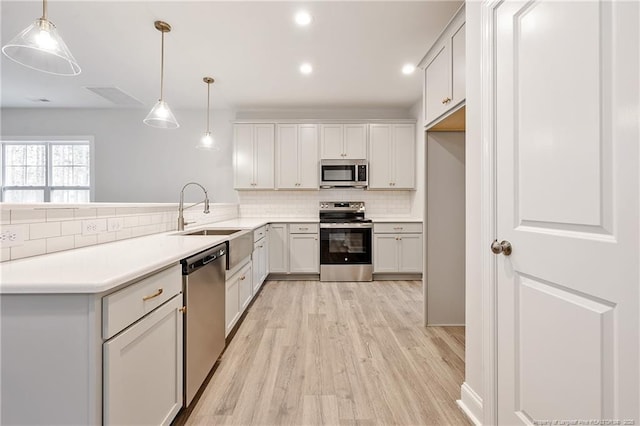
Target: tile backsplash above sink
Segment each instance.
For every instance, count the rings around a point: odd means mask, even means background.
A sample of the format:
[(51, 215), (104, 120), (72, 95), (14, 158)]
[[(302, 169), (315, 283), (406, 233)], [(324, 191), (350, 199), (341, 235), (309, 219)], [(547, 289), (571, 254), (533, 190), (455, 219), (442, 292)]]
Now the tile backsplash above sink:
[[(1, 261), (7, 261), (136, 237), (177, 230), (178, 204), (152, 204), (92, 203), (81, 205), (47, 204), (28, 205), (20, 204), (0, 204), (1, 219), (0, 226), (0, 243)], [(196, 222), (192, 226), (232, 219), (238, 217), (238, 204), (211, 204), (209, 214), (205, 215), (199, 205), (185, 212), (185, 219), (190, 222)]]

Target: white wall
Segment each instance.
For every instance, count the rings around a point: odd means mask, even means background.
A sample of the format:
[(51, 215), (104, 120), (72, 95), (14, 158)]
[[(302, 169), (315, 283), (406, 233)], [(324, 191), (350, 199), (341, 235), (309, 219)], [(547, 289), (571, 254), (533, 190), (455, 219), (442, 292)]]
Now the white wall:
[(483, 370), (482, 347), (482, 302), (481, 279), (481, 250), (489, 247), (482, 244), (480, 230), (481, 200), (480, 185), (481, 134), (480, 123), (481, 112), (480, 105), (480, 94), (481, 58), (480, 44), (482, 37), (480, 25), (480, 2), (471, 1), (466, 3), (466, 144), (465, 152), (466, 224), (465, 294), (466, 298), (465, 381), (462, 391), (462, 401), (477, 419), (482, 420)]
[(410, 112), (411, 116), (416, 119), (416, 187), (412, 199), (412, 207), (411, 205), (412, 216), (420, 218), (425, 218), (424, 209), (425, 209), (426, 177), (426, 136), (423, 124), (423, 103), (421, 98), (413, 107)]
[(427, 137), (427, 213), (426, 222), (427, 244), (427, 324), (432, 325), (465, 325), (465, 251), (460, 249), (465, 245), (465, 132), (428, 132)]
[[(93, 135), (95, 142), (95, 202), (178, 202), (180, 190), (184, 184), (190, 181), (197, 181), (206, 187), (213, 202), (237, 202), (237, 196), (233, 188), (232, 157), (232, 129), (231, 122), (235, 117), (233, 112), (228, 110), (212, 110), (212, 131), (222, 147), (220, 152), (198, 151), (195, 146), (206, 126), (206, 112), (202, 110), (173, 110), (181, 126), (174, 130), (156, 129), (143, 124), (142, 120), (148, 111), (141, 109), (126, 110), (118, 109), (63, 109), (39, 108), (35, 109), (2, 109), (1, 114), (2, 139), (13, 136), (58, 136)], [(196, 201), (201, 200), (201, 191), (194, 187), (186, 191), (185, 199)]]

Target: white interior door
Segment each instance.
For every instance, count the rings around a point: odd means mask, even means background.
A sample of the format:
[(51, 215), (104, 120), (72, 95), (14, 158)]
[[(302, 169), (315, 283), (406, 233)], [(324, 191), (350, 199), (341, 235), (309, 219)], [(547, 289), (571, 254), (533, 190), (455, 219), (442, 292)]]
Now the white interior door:
[(639, 299), (638, 198), (638, 139), (638, 2), (608, 2), (506, 1), (495, 5), (495, 48), (496, 238), (512, 243), (512, 255), (497, 254), (497, 424), (510, 425), (559, 420), (611, 420), (639, 422), (638, 307)]

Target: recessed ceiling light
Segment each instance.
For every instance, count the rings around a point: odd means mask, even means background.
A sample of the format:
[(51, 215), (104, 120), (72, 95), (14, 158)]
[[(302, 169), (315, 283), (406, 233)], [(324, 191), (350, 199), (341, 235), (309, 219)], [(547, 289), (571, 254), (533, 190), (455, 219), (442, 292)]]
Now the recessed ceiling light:
[(312, 20), (311, 16), (308, 12), (304, 11), (298, 11), (295, 16), (294, 19), (297, 25), (302, 26), (306, 26), (310, 24)]
[(402, 73), (406, 75), (410, 75), (414, 73), (415, 69), (415, 66), (412, 64), (406, 63), (402, 68)]
[(312, 73), (313, 69), (311, 64), (307, 63), (302, 63), (304, 64), (301, 64), (299, 69), (302, 74), (307, 75)]

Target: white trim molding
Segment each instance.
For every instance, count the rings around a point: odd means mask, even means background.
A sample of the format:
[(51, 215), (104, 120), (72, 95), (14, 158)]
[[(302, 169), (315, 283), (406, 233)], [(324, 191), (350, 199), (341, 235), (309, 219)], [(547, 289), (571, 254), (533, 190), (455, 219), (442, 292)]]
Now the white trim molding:
[(495, 126), (495, 12), (504, 0), (484, 0), (481, 6), (480, 26), (481, 30), (481, 120), (480, 124), (481, 138), (481, 215), (480, 219), (481, 231), (481, 269), (482, 291), (482, 358), (483, 384), (482, 423), (488, 425), (497, 425), (497, 294), (496, 257), (490, 252), (490, 243), (496, 239), (496, 153)]
[(461, 385), (461, 399), (456, 401), (461, 410), (462, 410), (472, 423), (478, 426), (482, 426), (483, 410), (483, 402), (481, 397), (465, 382)]

